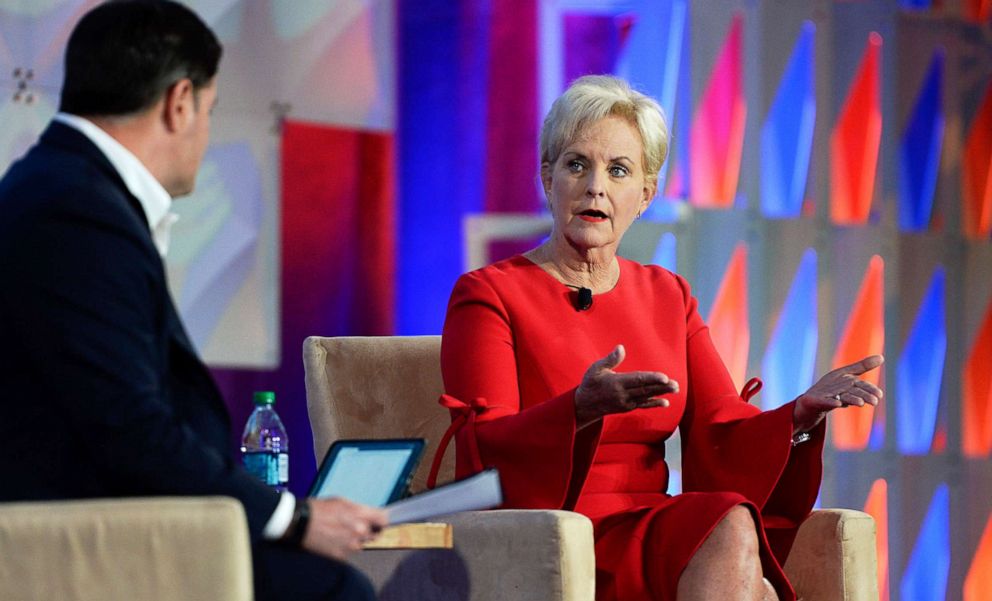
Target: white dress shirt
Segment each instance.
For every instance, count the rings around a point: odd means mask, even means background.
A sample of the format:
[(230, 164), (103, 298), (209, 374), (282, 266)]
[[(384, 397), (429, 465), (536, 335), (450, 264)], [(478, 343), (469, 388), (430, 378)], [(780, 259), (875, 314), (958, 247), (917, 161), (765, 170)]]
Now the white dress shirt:
[[(178, 215), (171, 211), (172, 198), (161, 184), (132, 152), (96, 124), (80, 116), (59, 112), (54, 116), (53, 120), (77, 130), (89, 139), (105, 156), (121, 177), (129, 192), (137, 198), (145, 213), (154, 243), (163, 259), (168, 251), (171, 227), (178, 219)], [(296, 501), (291, 493), (283, 492), (276, 508), (263, 530), (263, 537), (267, 539), (278, 539), (284, 534), (292, 519)]]

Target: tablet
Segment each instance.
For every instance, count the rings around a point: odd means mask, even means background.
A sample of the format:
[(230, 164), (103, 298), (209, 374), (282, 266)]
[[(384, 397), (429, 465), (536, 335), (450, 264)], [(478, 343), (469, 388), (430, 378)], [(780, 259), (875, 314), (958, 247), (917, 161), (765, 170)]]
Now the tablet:
[(331, 446), (307, 495), (315, 498), (340, 497), (362, 504), (378, 507), (382, 507), (405, 496), (410, 479), (419, 462), (425, 443), (424, 439), (387, 439), (383, 440), (338, 440)]

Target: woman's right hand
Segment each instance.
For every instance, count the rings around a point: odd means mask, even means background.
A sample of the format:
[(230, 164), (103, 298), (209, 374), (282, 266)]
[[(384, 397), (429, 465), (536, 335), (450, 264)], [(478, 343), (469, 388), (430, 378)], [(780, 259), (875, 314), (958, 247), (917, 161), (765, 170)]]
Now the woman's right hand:
[(654, 407), (665, 407), (669, 405), (668, 401), (659, 396), (665, 394), (678, 393), (679, 384), (663, 373), (643, 371), (620, 373), (613, 371), (625, 359), (625, 350), (623, 345), (617, 345), (610, 354), (592, 364), (585, 374), (575, 393), (575, 406), (577, 426), (581, 428), (609, 414), (629, 412), (636, 409)]

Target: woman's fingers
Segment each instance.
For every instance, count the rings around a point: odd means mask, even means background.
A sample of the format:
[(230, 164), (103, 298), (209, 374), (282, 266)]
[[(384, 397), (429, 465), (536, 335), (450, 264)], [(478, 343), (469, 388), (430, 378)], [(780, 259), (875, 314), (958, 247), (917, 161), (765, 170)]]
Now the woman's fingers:
[(625, 349), (623, 345), (619, 344), (605, 357), (597, 362), (599, 370), (613, 370), (622, 363), (625, 358)]
[(860, 375), (872, 370), (880, 366), (884, 363), (884, 356), (880, 355), (870, 355), (857, 362), (837, 368), (832, 372), (841, 375), (845, 374), (856, 375)]
[(616, 382), (621, 385), (628, 394), (640, 394), (651, 396), (674, 393), (678, 392), (679, 388), (678, 382), (670, 378), (665, 374), (658, 372), (630, 372), (616, 375)]
[(873, 406), (877, 405), (879, 401), (878, 396), (859, 386), (853, 386), (842, 394), (840, 400), (846, 404), (853, 405), (862, 406), (866, 404)]

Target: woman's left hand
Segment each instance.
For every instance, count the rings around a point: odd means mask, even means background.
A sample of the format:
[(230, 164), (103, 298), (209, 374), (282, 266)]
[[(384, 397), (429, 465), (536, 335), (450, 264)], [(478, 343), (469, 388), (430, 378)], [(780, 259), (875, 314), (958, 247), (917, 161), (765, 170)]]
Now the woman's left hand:
[(811, 430), (824, 418), (827, 413), (835, 409), (852, 405), (862, 407), (866, 404), (876, 406), (883, 396), (883, 392), (879, 387), (857, 377), (884, 364), (884, 357), (880, 355), (871, 355), (855, 363), (838, 368), (826, 374), (796, 400), (794, 412), (794, 434)]

